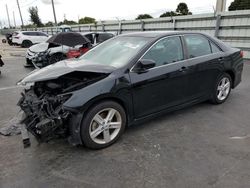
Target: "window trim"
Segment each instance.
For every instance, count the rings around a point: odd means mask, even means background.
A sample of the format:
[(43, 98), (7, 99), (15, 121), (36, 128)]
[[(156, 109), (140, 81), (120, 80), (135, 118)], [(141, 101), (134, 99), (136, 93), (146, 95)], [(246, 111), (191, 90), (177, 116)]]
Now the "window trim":
[[(222, 52), (222, 49), (216, 44), (210, 40), (209, 41), (211, 52), (213, 54), (214, 54)], [(212, 46), (212, 44), (218, 48), (220, 52), (217, 52), (213, 53)]]
[(163, 40), (167, 38), (174, 37), (179, 37), (181, 43), (183, 56), (184, 59), (180, 61), (174, 62), (167, 64), (158, 66), (148, 69), (149, 70), (150, 70), (163, 67), (175, 64), (180, 63), (187, 60), (186, 55), (186, 50), (185, 46), (183, 42), (184, 42), (182, 36), (183, 38), (183, 34), (179, 34), (181, 35), (176, 35), (166, 36), (159, 39), (152, 44), (140, 57), (132, 67), (131, 67), (129, 72), (133, 72), (134, 74), (134, 71), (133, 70), (136, 65), (149, 50), (154, 47), (156, 43), (161, 42), (159, 41)]

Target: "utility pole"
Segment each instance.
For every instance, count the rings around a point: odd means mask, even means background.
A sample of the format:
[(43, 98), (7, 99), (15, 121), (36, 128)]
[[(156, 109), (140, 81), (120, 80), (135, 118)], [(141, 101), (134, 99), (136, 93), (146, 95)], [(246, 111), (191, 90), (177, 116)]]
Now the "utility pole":
[(9, 15), (7, 3), (6, 6), (6, 10), (8, 19), (9, 27), (10, 28), (11, 28)]
[(16, 27), (16, 25), (15, 14), (13, 10), (13, 18), (15, 29)]
[(17, 1), (17, 3), (18, 7), (21, 20), (22, 24), (22, 29), (24, 26), (23, 20), (20, 7), (19, 2), (18, 0)]
[(54, 0), (50, 0), (52, 1), (52, 5), (54, 17), (55, 25), (57, 26), (56, 14), (55, 11), (54, 4)]
[(216, 12), (224, 12), (226, 8), (226, 0), (217, 0), (216, 5)]

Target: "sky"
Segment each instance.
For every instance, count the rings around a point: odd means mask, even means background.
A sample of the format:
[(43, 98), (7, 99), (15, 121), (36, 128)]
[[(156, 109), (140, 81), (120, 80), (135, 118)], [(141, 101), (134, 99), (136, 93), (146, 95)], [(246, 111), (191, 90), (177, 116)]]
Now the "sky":
[[(55, 8), (58, 22), (59, 22), (65, 19), (77, 21), (79, 18), (87, 16), (95, 18), (98, 21), (104, 20), (127, 19), (125, 20), (134, 19), (139, 14), (147, 13), (155, 17), (159, 17), (159, 15), (167, 11), (175, 10), (177, 6), (180, 2), (184, 2), (188, 5), (189, 9), (193, 14), (212, 13), (214, 8), (216, 5), (216, 0), (54, 0), (55, 4)], [(23, 16), (24, 24), (29, 24), (30, 20), (28, 10), (29, 7), (34, 6), (38, 6), (39, 15), (43, 23), (50, 21), (54, 21), (53, 13), (52, 9), (51, 0), (19, 0), (21, 11)], [(19, 14), (17, 5), (16, 0), (0, 0), (0, 21), (2, 26), (8, 26), (8, 22), (6, 10), (6, 3), (9, 11), (11, 25), (14, 26), (13, 11), (15, 15), (16, 24), (21, 25), (20, 15)], [(228, 7), (233, 0), (227, 0), (227, 7)]]

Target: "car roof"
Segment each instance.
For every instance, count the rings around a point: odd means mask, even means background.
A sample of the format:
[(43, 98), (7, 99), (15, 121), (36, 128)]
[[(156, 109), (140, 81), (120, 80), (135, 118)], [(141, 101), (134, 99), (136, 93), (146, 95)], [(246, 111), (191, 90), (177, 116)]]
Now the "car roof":
[(139, 32), (124, 34), (117, 36), (120, 37), (118, 36), (124, 37), (122, 36), (135, 37), (139, 37), (152, 38), (152, 40), (157, 40), (164, 37), (174, 35), (192, 34), (199, 34), (204, 36), (208, 38), (219, 46), (223, 51), (227, 51), (232, 48), (228, 45), (229, 44), (224, 43), (216, 38), (209, 35), (205, 33), (200, 32), (186, 31), (142, 31), (144, 32)]
[(83, 35), (92, 34), (112, 34), (114, 33), (106, 32), (81, 32), (79, 33)]
[(16, 31), (18, 32), (22, 32), (20, 33), (27, 32), (32, 32), (30, 33), (37, 32), (44, 33), (46, 32), (38, 31)]
[(199, 32), (195, 32), (181, 31), (144, 31), (142, 32), (137, 32), (125, 34), (120, 35), (122, 36), (137, 37), (143, 37), (154, 38), (158, 38), (166, 36), (182, 34), (200, 34), (207, 35)]

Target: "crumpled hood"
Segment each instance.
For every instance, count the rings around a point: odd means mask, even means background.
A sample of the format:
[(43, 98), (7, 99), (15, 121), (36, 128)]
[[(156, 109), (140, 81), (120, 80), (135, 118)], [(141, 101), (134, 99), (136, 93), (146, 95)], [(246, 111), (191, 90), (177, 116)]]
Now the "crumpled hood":
[(18, 84), (23, 85), (34, 82), (50, 80), (55, 79), (63, 75), (76, 71), (90, 72), (101, 73), (109, 73), (113, 72), (116, 68), (111, 66), (96, 64), (91, 64), (81, 60), (77, 60), (72, 59), (68, 60), (61, 61), (55, 64), (47, 66), (47, 67), (41, 69), (37, 69), (32, 72), (27, 76), (21, 80)]
[(47, 50), (48, 49), (49, 43), (45, 42), (43, 42), (38, 44), (32, 45), (29, 49), (30, 51), (38, 53), (39, 52), (43, 52)]

